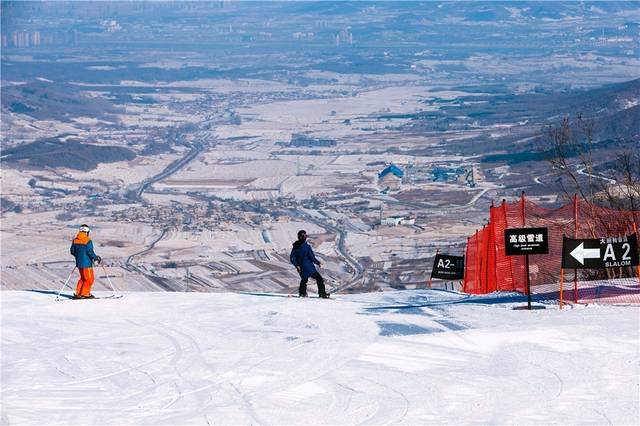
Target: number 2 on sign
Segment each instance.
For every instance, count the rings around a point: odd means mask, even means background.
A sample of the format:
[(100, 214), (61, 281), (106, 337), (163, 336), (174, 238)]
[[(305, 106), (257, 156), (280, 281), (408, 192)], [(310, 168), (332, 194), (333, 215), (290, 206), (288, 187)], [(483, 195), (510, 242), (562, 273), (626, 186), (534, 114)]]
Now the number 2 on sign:
[[(615, 250), (614, 252), (613, 245), (611, 244), (607, 244), (607, 245), (604, 256), (603, 257), (603, 261), (611, 260), (616, 261)], [(631, 257), (629, 255), (631, 247), (629, 243), (625, 243), (621, 245), (624, 250), (625, 250), (623, 255), (621, 260), (626, 261), (631, 260)]]
[(446, 259), (440, 259), (438, 263), (438, 267), (443, 267), (441, 268), (449, 269), (451, 264), (450, 260)]

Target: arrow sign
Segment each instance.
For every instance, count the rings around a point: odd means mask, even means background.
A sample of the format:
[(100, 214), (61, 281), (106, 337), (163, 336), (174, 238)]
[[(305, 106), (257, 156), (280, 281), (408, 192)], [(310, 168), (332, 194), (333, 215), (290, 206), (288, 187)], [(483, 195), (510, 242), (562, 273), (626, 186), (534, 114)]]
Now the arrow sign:
[(611, 237), (604, 237), (596, 239), (574, 239), (563, 237), (562, 260), (562, 268), (567, 269), (585, 269), (600, 268), (631, 267), (636, 266), (640, 263), (640, 259), (638, 255), (638, 241), (635, 233), (630, 235)]
[(570, 252), (570, 255), (583, 265), (584, 265), (584, 259), (600, 259), (600, 249), (598, 248), (588, 249), (584, 248), (584, 244), (582, 241), (574, 250)]

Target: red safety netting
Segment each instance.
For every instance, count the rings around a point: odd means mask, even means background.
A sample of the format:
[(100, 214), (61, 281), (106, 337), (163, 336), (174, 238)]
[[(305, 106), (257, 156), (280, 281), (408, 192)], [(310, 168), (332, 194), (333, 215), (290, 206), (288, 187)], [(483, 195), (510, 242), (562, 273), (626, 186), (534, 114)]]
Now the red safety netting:
[(640, 211), (624, 211), (602, 208), (574, 197), (574, 202), (556, 209), (545, 208), (527, 200), (523, 195), (519, 201), (490, 207), (490, 222), (469, 238), (466, 250), (464, 291), (473, 294), (483, 294), (496, 291), (515, 291), (527, 294), (525, 256), (505, 256), (504, 230), (509, 228), (548, 227), (549, 253), (544, 255), (530, 255), (529, 277), (532, 294), (544, 294), (550, 297), (561, 298), (567, 301), (582, 302), (623, 303), (640, 303), (640, 272), (638, 267), (573, 270), (565, 270), (563, 274), (563, 286), (560, 286), (563, 235), (573, 238), (587, 238), (618, 237), (636, 232), (640, 223)]

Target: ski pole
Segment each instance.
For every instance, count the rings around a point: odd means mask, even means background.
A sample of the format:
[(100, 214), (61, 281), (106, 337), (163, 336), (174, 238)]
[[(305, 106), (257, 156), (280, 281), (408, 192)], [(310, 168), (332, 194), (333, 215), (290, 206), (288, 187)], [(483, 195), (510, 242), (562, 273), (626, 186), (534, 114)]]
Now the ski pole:
[(70, 279), (72, 275), (76, 268), (76, 266), (75, 265), (73, 269), (64, 283), (63, 287), (60, 290), (57, 295), (55, 300), (58, 300), (60, 295), (66, 286)]
[(115, 297), (116, 294), (116, 291), (112, 283), (104, 265), (101, 264), (101, 265), (109, 283), (111, 287)]

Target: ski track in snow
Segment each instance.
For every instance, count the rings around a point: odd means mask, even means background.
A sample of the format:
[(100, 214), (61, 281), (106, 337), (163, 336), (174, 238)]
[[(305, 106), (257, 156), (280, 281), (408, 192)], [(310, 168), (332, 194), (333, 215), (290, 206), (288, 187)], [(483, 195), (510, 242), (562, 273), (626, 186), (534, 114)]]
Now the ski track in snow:
[(363, 425), (457, 423), (598, 424), (637, 424), (640, 419), (637, 396), (639, 365), (637, 307), (580, 307), (559, 311), (552, 303), (543, 311), (514, 311), (510, 308), (523, 302), (516, 297), (508, 304), (503, 295), (476, 298), (447, 291), (423, 290), (342, 296), (334, 301), (239, 294), (164, 293), (128, 293), (123, 299), (56, 303), (50, 295), (32, 292), (2, 292), (2, 424), (359, 424)]

